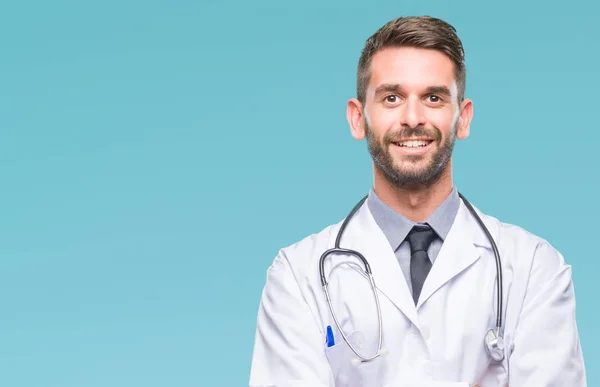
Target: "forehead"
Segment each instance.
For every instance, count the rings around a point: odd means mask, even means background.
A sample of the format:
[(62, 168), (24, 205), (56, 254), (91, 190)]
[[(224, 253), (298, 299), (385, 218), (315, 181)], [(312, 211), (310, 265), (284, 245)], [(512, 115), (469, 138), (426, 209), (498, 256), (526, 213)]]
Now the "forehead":
[(454, 96), (456, 94), (456, 84), (454, 70), (454, 64), (451, 59), (444, 54), (436, 50), (408, 47), (401, 47), (399, 48), (386, 48), (377, 52), (373, 57), (371, 63), (370, 74), (369, 89), (373, 89), (382, 84), (400, 84), (404, 87), (409, 88), (417, 88), (433, 86), (445, 86), (449, 88)]

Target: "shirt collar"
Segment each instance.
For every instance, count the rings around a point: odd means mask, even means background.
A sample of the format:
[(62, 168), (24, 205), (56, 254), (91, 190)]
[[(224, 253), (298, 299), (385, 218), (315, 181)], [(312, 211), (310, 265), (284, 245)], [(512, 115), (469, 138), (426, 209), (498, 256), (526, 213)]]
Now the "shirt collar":
[[(410, 220), (387, 205), (378, 197), (372, 187), (368, 195), (367, 204), (369, 209), (378, 225), (390, 243), (394, 251), (400, 246), (414, 225), (421, 224)], [(454, 185), (452, 191), (444, 201), (428, 218), (425, 222), (430, 225), (443, 242), (447, 236), (460, 206), (460, 200), (457, 189)]]

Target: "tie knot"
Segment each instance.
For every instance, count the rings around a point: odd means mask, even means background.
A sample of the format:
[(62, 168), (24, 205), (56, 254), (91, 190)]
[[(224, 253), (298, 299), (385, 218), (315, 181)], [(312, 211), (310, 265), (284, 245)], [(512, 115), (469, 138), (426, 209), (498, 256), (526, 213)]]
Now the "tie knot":
[(427, 252), (428, 247), (434, 239), (436, 235), (433, 229), (429, 225), (425, 224), (423, 225), (415, 225), (409, 233), (407, 237), (410, 245), (411, 251), (411, 255), (418, 251), (423, 251)]

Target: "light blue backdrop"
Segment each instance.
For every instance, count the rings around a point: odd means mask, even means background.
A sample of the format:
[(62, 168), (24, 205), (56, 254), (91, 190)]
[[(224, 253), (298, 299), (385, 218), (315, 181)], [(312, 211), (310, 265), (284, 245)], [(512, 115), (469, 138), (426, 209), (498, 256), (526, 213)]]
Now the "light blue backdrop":
[(590, 386), (600, 385), (597, 287), (600, 258), (593, 246), (599, 235), (598, 92), (600, 88), (598, 7), (591, 1), (548, 2), (410, 1), (334, 1), (273, 2), (124, 1), (82, 2), (61, 0), (52, 2), (5, 2), (0, 8), (0, 322), (0, 385), (14, 387), (246, 386), (258, 304), (266, 269), (280, 248), (341, 219), (371, 185), (371, 167), (365, 143), (352, 140), (345, 118), (346, 100), (354, 95), (356, 63), (364, 40), (385, 22), (399, 15), (428, 14), (444, 18), (457, 27), (467, 52), (468, 96), (474, 100), (475, 113), (471, 138), (458, 144), (455, 154), (455, 181), (463, 193), (482, 210), (547, 238), (572, 263), (578, 300), (578, 317)]

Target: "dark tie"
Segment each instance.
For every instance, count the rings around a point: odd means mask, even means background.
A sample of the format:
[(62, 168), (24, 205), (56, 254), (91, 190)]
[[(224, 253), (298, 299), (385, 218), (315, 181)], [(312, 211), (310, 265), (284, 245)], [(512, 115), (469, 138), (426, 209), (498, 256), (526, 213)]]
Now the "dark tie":
[(411, 261), (410, 265), (411, 279), (413, 291), (413, 298), (416, 306), (418, 301), (423, 285), (432, 265), (427, 252), (429, 246), (436, 236), (435, 232), (431, 229), (430, 225), (415, 225), (407, 237), (411, 250)]

